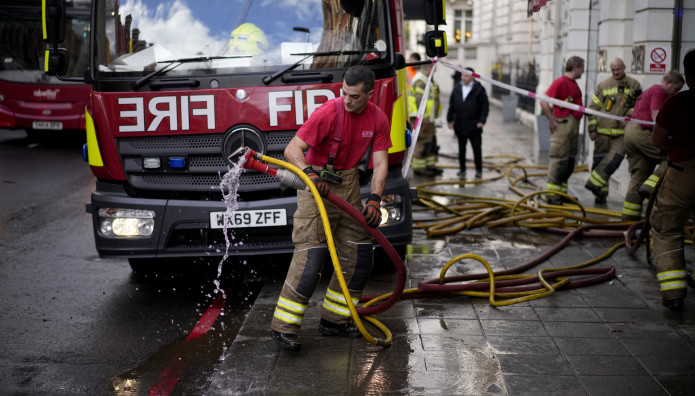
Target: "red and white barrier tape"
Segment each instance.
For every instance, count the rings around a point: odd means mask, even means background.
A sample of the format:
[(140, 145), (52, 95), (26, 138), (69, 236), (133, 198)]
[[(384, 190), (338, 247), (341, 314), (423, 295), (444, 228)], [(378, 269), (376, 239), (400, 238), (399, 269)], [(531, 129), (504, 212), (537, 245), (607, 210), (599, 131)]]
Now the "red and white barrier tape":
[(551, 103), (554, 105), (570, 109), (570, 110), (616, 120), (627, 122), (633, 121), (645, 125), (655, 125), (655, 122), (651, 121), (639, 120), (628, 117), (622, 117), (593, 110), (588, 108), (564, 101), (549, 97), (545, 95), (524, 90), (495, 80), (478, 74), (457, 66), (445, 61), (439, 61), (437, 62), (452, 69), (460, 72), (505, 89), (518, 93), (518, 94)]

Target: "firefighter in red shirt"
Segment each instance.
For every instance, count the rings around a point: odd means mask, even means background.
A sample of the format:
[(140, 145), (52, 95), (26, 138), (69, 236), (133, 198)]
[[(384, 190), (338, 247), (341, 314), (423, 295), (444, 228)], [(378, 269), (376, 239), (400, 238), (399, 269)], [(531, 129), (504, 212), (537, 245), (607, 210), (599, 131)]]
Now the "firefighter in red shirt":
[[(541, 106), (548, 120), (551, 135), (550, 140), (548, 170), (546, 189), (550, 191), (558, 191), (567, 193), (567, 182), (574, 169), (578, 147), (579, 123), (583, 113), (575, 112), (563, 107), (555, 106), (551, 109), (549, 102), (540, 101)], [(582, 94), (576, 80), (580, 78), (584, 71), (584, 59), (574, 56), (567, 60), (564, 75), (556, 79), (546, 91), (547, 96), (582, 106)], [(550, 194), (546, 197), (548, 204), (561, 205), (564, 201), (561, 196)]]
[(684, 306), (684, 300), (687, 293), (686, 284), (695, 285), (692, 273), (686, 272), (684, 246), (684, 226), (695, 211), (695, 136), (694, 126), (695, 118), (695, 50), (690, 50), (683, 59), (685, 79), (690, 89), (679, 93), (666, 101), (657, 115), (656, 124), (652, 133), (652, 144), (668, 152), (668, 170), (664, 173), (662, 184), (657, 194), (656, 202), (650, 216), (653, 233), (653, 254), (656, 265), (657, 276), (664, 305), (673, 310), (681, 310)]
[[(642, 204), (645, 198), (648, 198), (663, 172), (665, 168), (665, 153), (654, 146), (651, 142), (652, 125), (631, 121), (625, 128), (624, 144), (628, 163), (628, 168), (631, 178), (624, 200), (622, 215), (622, 219), (627, 221), (640, 220), (642, 212)], [(641, 94), (637, 101), (633, 113), (633, 120), (654, 121), (663, 104), (669, 96), (676, 94), (684, 86), (684, 79), (678, 71), (673, 70), (663, 76), (660, 83), (652, 86)]]
[[(285, 149), (285, 156), (290, 163), (302, 169), (311, 178), (320, 194), (325, 197), (330, 191), (344, 199), (363, 213), (369, 226), (378, 227), (381, 221), (380, 204), (388, 172), (388, 150), (391, 146), (389, 120), (382, 110), (369, 101), (374, 92), (375, 75), (366, 66), (353, 66), (346, 72), (343, 83), (343, 96), (326, 102), (313, 113)], [(295, 247), (294, 254), (271, 323), (271, 335), (278, 345), (286, 349), (296, 351), (301, 347), (298, 334), (310, 298), (319, 280), (324, 261), (330, 256), (321, 217), (311, 192), (298, 190), (292, 237)], [(354, 304), (358, 302), (371, 270), (373, 259), (372, 237), (357, 222), (331, 202), (324, 201), (343, 275)], [(323, 334), (358, 338), (361, 334), (354, 323), (337, 277), (334, 273), (323, 301), (319, 329)], [(361, 201), (358, 164), (370, 145), (373, 168), (370, 194), (364, 207)]]

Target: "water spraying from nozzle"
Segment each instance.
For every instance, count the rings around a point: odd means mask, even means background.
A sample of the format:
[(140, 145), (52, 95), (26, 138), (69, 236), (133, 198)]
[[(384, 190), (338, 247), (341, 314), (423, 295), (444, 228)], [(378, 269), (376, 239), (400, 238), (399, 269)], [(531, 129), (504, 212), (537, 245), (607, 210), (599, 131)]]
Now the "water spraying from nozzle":
[(233, 164), (232, 158), (236, 156), (240, 153), (245, 150), (250, 150), (248, 147), (244, 146), (240, 146), (240, 147), (228, 156), (227, 158), (231, 164), (232, 162)]
[[(239, 207), (237, 200), (238, 196), (237, 192), (240, 184), (240, 179), (241, 175), (244, 170), (246, 160), (245, 156), (240, 156), (238, 162), (233, 165), (228, 172), (220, 176), (220, 188), (226, 209), (223, 215), (223, 232), (226, 246), (224, 254), (218, 265), (217, 272), (217, 276), (213, 283), (215, 284), (215, 293), (221, 292), (224, 296), (224, 290), (221, 289), (220, 282), (223, 264), (229, 256), (229, 249), (231, 244), (231, 240), (235, 239), (234, 235), (229, 233), (229, 225), (232, 224), (231, 220), (234, 213)], [(230, 158), (246, 148), (242, 147), (228, 157)], [(240, 240), (237, 244), (244, 244)]]

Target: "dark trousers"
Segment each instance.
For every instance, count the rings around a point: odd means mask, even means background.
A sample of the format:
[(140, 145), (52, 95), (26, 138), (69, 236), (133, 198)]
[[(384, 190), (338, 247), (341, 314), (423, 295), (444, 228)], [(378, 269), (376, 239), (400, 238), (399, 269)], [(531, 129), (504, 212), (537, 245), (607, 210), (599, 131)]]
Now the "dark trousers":
[(471, 136), (465, 136), (457, 135), (459, 151), (459, 164), (461, 172), (466, 170), (466, 149), (467, 143), (469, 140), (473, 151), (476, 173), (482, 173), (483, 168), (482, 165), (482, 134), (478, 133), (473, 133)]

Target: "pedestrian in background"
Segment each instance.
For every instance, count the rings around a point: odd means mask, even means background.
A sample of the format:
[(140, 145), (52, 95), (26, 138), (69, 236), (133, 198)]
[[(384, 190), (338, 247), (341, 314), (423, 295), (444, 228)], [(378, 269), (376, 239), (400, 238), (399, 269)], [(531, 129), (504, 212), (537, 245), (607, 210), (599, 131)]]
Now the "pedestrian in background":
[[(579, 126), (580, 120), (583, 114), (560, 106), (551, 107), (548, 102), (540, 101), (541, 108), (548, 119), (550, 132), (550, 140), (548, 168), (548, 173), (546, 185), (546, 190), (567, 193), (568, 187), (567, 183), (574, 170), (578, 148)], [(567, 60), (564, 75), (556, 79), (544, 93), (549, 97), (582, 106), (582, 94), (576, 80), (580, 78), (584, 71), (584, 59), (573, 55)], [(560, 205), (565, 201), (561, 196), (550, 194), (545, 198), (549, 204)]]
[[(483, 127), (486, 123), (489, 110), (489, 101), (484, 87), (469, 74), (461, 73), (460, 79), (455, 85), (450, 98), (447, 119), (449, 129), (453, 129), (458, 141), (459, 177), (465, 178), (466, 170), (466, 156), (467, 142), (470, 141), (474, 156), (475, 172), (475, 179), (482, 178), (482, 141)], [(473, 68), (467, 67), (467, 71), (474, 72)]]
[[(422, 176), (435, 176), (441, 174), (443, 171), (435, 166), (437, 160), (436, 131), (435, 120), (439, 115), (441, 111), (441, 105), (439, 95), (439, 88), (432, 78), (426, 101), (425, 109), (415, 147), (411, 164), (414, 174)], [(421, 66), (413, 78), (408, 97), (408, 106), (410, 121), (411, 125), (415, 126), (415, 122), (420, 104), (424, 95), (428, 79), (434, 67), (434, 63), (429, 63)]]
[[(606, 204), (609, 188), (608, 179), (617, 170), (625, 156), (624, 139), (624, 133), (625, 121), (591, 115), (587, 124), (590, 140), (594, 142), (593, 162), (591, 175), (585, 184), (585, 188), (594, 193), (596, 204)], [(640, 83), (625, 74), (625, 64), (621, 58), (616, 58), (610, 63), (611, 77), (599, 83), (589, 105), (590, 109), (622, 117), (631, 116), (636, 100), (642, 92)]]
[[(665, 152), (655, 147), (651, 141), (652, 125), (631, 121), (625, 128), (624, 142), (629, 171), (631, 179), (625, 196), (622, 213), (622, 219), (626, 221), (632, 221), (641, 219), (643, 201), (650, 196), (654, 187), (663, 173), (666, 165), (666, 159)], [(633, 120), (652, 121), (656, 120), (657, 114), (668, 97), (673, 95), (681, 90), (685, 82), (683, 77), (678, 71), (674, 70), (665, 74), (662, 78), (660, 84), (655, 84), (641, 94), (636, 103), (633, 113)]]
[[(366, 66), (352, 66), (346, 72), (342, 88), (343, 96), (326, 102), (313, 113), (287, 146), (284, 153), (288, 161), (301, 169), (311, 178), (322, 198), (332, 192), (362, 212), (369, 226), (378, 227), (381, 219), (380, 205), (388, 170), (388, 150), (391, 146), (389, 120), (381, 109), (368, 100), (374, 95), (375, 75)], [(313, 195), (307, 191), (297, 191), (297, 209), (293, 216), (294, 221), (292, 237), (295, 249), (271, 323), (271, 336), (280, 347), (297, 352), (302, 347), (297, 335), (310, 299), (320, 278), (324, 262), (330, 256), (321, 216), (317, 210)], [(359, 300), (372, 268), (373, 256), (372, 237), (353, 218), (331, 202), (324, 202), (344, 278), (355, 304)], [(357, 338), (361, 335), (354, 323), (335, 272), (330, 281), (322, 306), (319, 330), (322, 334)], [(358, 163), (370, 146), (373, 165), (371, 192), (364, 207), (361, 200)]]
[(653, 252), (660, 289), (664, 305), (673, 310), (682, 310), (687, 292), (686, 285), (695, 286), (692, 272), (686, 272), (684, 248), (684, 226), (695, 213), (695, 134), (693, 127), (695, 122), (695, 50), (691, 50), (684, 57), (684, 67), (685, 81), (690, 89), (679, 93), (666, 101), (657, 115), (656, 124), (652, 133), (652, 142), (655, 146), (668, 152), (668, 167), (663, 176), (663, 180), (657, 194), (655, 205), (650, 217), (653, 233)]

